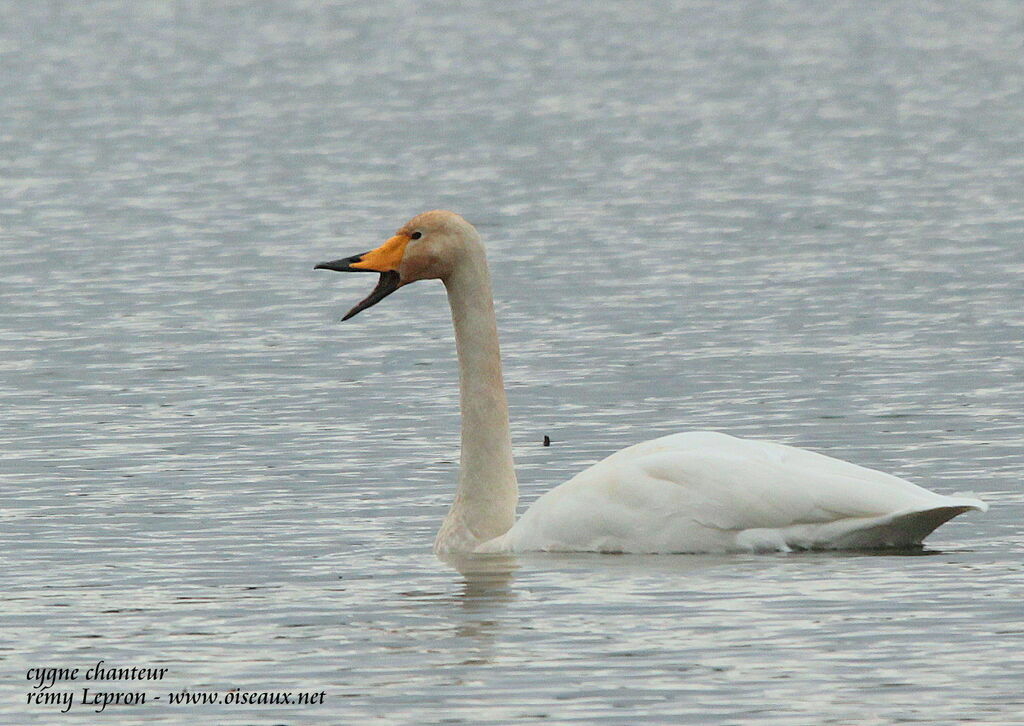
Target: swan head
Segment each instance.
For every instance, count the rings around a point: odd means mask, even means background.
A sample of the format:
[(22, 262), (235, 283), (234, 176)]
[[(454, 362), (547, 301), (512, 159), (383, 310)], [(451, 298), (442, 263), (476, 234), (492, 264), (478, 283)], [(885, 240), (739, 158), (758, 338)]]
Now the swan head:
[(447, 279), (466, 250), (481, 243), (474, 227), (458, 214), (443, 210), (435, 210), (416, 215), (379, 247), (364, 253), (315, 265), (314, 269), (324, 269), (343, 272), (376, 272), (381, 275), (374, 290), (344, 316), (343, 321), (374, 305), (404, 285), (423, 279)]

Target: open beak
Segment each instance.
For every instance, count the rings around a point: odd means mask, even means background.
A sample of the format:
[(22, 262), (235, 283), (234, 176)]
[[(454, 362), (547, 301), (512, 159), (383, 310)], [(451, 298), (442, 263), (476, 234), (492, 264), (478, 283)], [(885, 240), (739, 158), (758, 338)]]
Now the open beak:
[(401, 276), (397, 270), (409, 238), (403, 234), (391, 238), (380, 247), (369, 252), (315, 265), (314, 269), (324, 269), (342, 272), (379, 272), (380, 276), (377, 285), (369, 295), (350, 310), (341, 320), (347, 320), (362, 311), (376, 304), (402, 286)]

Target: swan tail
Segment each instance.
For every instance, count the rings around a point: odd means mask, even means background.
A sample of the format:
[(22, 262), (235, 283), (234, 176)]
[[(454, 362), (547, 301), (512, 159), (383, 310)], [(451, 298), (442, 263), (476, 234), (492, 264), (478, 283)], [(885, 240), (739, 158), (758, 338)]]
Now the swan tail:
[(979, 500), (967, 497), (947, 497), (932, 506), (927, 505), (879, 516), (843, 518), (826, 523), (798, 524), (778, 529), (750, 529), (742, 532), (735, 538), (739, 550), (750, 551), (831, 550), (868, 550), (894, 548), (909, 548), (919, 546), (927, 536), (942, 524), (959, 515), (972, 510), (987, 511), (987, 505)]
[(810, 538), (791, 542), (790, 546), (806, 549), (840, 549), (849, 550), (895, 548), (919, 546), (927, 536), (944, 523), (959, 515), (969, 511), (987, 511), (987, 504), (975, 498), (950, 498), (949, 502), (938, 506), (895, 513), (865, 520), (848, 520), (836, 522), (823, 528)]

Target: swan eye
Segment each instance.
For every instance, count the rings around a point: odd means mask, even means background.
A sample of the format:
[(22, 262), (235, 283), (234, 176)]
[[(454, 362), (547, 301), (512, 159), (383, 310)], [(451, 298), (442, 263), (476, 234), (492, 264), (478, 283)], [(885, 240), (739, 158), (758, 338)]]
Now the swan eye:
[(422, 236), (421, 232), (417, 231), (415, 232), (414, 232), (410, 235), (410, 239), (415, 240), (419, 240)]

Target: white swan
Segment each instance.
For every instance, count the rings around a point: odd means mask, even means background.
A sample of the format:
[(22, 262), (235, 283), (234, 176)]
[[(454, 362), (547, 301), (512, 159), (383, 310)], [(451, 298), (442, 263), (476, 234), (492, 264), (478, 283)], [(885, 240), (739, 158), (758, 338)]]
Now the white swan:
[(805, 450), (711, 432), (682, 433), (651, 440), (617, 452), (540, 497), (516, 523), (517, 492), (491, 287), (484, 249), (475, 228), (452, 211), (430, 211), (413, 218), (381, 246), (367, 253), (316, 265), (321, 270), (380, 272), (376, 289), (343, 318), (348, 319), (403, 286), (420, 279), (440, 279), (446, 287), (454, 325), (460, 369), (462, 447), (457, 494), (434, 542), (438, 554), (540, 551), (679, 553), (816, 549), (860, 549), (917, 545), (940, 524), (968, 510), (986, 510), (988, 505), (974, 498), (942, 496), (896, 477)]

